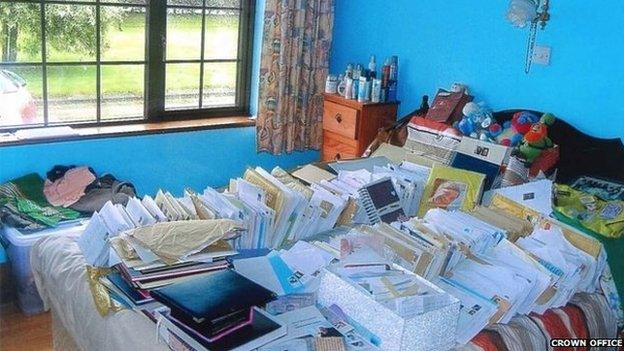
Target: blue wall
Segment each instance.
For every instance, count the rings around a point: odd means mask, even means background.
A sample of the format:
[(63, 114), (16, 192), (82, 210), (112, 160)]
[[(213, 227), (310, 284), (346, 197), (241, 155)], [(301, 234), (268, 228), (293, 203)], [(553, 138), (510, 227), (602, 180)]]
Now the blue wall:
[[(290, 155), (274, 156), (264, 153), (260, 154), (256, 153), (255, 138), (255, 127), (227, 129), (114, 138), (6, 147), (0, 147), (0, 183), (30, 172), (37, 172), (43, 175), (56, 164), (90, 165), (99, 173), (109, 172), (121, 179), (133, 182), (141, 194), (153, 194), (160, 188), (166, 189), (180, 195), (186, 185), (200, 191), (207, 185), (214, 186), (226, 185), (229, 178), (243, 175), (246, 166), (260, 166), (270, 169), (277, 165), (288, 168), (319, 160), (319, 151), (296, 152)], [(254, 59), (252, 73), (251, 114), (255, 115), (257, 111), (260, 41), (262, 36), (264, 0), (257, 0), (254, 42)]]
[(100, 139), (7, 147), (0, 147), (0, 179), (4, 181), (32, 172), (37, 172), (44, 176), (53, 165), (60, 164), (91, 165), (98, 173), (109, 172), (121, 179), (133, 182), (141, 194), (154, 194), (160, 188), (167, 189), (180, 196), (186, 185), (199, 191), (209, 185), (214, 187), (226, 185), (230, 177), (242, 176), (246, 166), (261, 166), (271, 170), (276, 164), (286, 168), (315, 161), (318, 157), (318, 152), (300, 152), (287, 156), (273, 156), (265, 153), (257, 154), (255, 150), (255, 127), (246, 127), (203, 131)]
[(350, 61), (367, 62), (370, 54), (376, 54), (378, 65), (389, 55), (399, 55), (399, 96), (403, 103), (400, 110), (403, 115), (418, 107), (422, 94), (433, 96), (438, 87), (448, 87), (454, 82), (463, 82), (469, 85), (472, 94), (496, 110), (510, 108), (529, 108), (552, 112), (585, 132), (602, 137), (624, 137), (624, 105), (621, 100), (624, 89), (624, 70), (621, 65), (621, 58), (624, 53), (621, 25), (624, 14), (624, 1), (610, 0), (598, 2), (573, 0), (552, 1), (552, 19), (545, 30), (538, 33), (538, 44), (552, 46), (551, 66), (534, 66), (529, 76), (524, 74), (524, 62), (528, 29), (523, 30), (512, 27), (505, 18), (509, 0), (486, 1), (462, 0), (447, 1), (385, 0), (336, 0), (334, 38), (330, 68), (333, 73), (340, 73)]

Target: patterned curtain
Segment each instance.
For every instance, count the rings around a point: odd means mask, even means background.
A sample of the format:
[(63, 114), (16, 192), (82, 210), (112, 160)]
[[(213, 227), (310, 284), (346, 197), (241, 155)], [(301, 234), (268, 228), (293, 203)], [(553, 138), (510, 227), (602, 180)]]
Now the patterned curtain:
[(265, 151), (275, 154), (290, 153), (294, 150), (320, 149), (322, 142), (322, 126), (323, 104), (322, 94), (328, 72), (329, 56), (332, 37), (334, 0), (267, 0), (265, 13), (260, 76), (259, 110), (256, 124), (258, 151)]

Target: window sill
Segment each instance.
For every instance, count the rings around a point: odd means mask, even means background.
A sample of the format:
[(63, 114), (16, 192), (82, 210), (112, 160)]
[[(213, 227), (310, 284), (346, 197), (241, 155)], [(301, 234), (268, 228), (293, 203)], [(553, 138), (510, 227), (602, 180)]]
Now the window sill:
[(237, 128), (255, 126), (255, 120), (249, 117), (241, 116), (239, 117), (223, 117), (178, 121), (174, 121), (147, 123), (135, 123), (133, 124), (74, 128), (80, 135), (37, 139), (20, 139), (12, 134), (0, 135), (0, 147), (5, 146), (40, 144), (78, 140), (120, 137), (139, 135), (160, 134), (230, 128)]

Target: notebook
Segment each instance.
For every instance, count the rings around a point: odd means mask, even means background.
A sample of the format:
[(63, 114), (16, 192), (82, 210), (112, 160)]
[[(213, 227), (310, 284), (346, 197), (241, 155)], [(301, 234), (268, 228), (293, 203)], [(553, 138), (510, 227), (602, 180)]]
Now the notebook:
[(148, 292), (137, 290), (127, 283), (119, 273), (114, 272), (106, 276), (107, 279), (137, 305), (141, 305), (154, 301), (151, 297)]
[(268, 290), (232, 270), (225, 270), (210, 274), (197, 278), (190, 279), (152, 291), (153, 298), (171, 308), (171, 316), (195, 329), (205, 331), (209, 336), (213, 336), (227, 328), (235, 326), (243, 318), (247, 318), (250, 309), (254, 306), (263, 305), (274, 298), (274, 294)]
[(359, 200), (361, 206), (365, 212), (370, 224), (375, 224), (381, 222), (390, 223), (396, 221), (401, 217), (406, 217), (400, 203), (400, 199), (391, 179), (387, 176), (374, 182), (368, 184), (358, 190)]
[(432, 169), (422, 198), (419, 210), (419, 217), (422, 217), (430, 208), (441, 208), (449, 210), (472, 210), (479, 203), (482, 193), (485, 176), (479, 173), (436, 164)]
[(455, 154), (451, 163), (451, 167), (477, 172), (485, 175), (484, 191), (497, 187), (496, 180), (504, 164), (506, 164), (511, 152), (511, 148), (472, 138), (464, 137), (457, 146)]
[(227, 350), (234, 351), (252, 350), (262, 346), (287, 334), (287, 328), (281, 324), (274, 318), (267, 313), (258, 308), (253, 308), (251, 321), (247, 324), (227, 335), (225, 335), (212, 342), (208, 341), (204, 336), (194, 333), (186, 328), (168, 314), (160, 311), (156, 312), (159, 317), (163, 327), (194, 349), (200, 351), (206, 350), (215, 351), (223, 351)]

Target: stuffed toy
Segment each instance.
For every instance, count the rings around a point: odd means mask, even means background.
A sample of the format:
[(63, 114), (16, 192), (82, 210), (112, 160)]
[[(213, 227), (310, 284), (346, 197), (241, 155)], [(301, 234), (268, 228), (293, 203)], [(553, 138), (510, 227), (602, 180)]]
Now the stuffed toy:
[(485, 141), (496, 142), (495, 139), (502, 131), (500, 124), (496, 123), (490, 110), (482, 103), (469, 102), (464, 107), (462, 111), (463, 115), (462, 119), (455, 126), (462, 134), (468, 136)]
[(519, 144), (524, 136), (531, 128), (531, 126), (539, 121), (539, 117), (533, 113), (526, 111), (522, 111), (514, 114), (511, 121), (508, 121), (503, 124), (503, 131), (496, 136), (497, 142), (502, 145), (514, 147)]
[(518, 148), (519, 154), (525, 159), (527, 164), (532, 164), (535, 159), (540, 156), (543, 150), (553, 147), (553, 143), (548, 136), (548, 126), (551, 126), (555, 120), (555, 116), (549, 113), (545, 113), (541, 118), (539, 122), (532, 125), (530, 129), (524, 136)]

